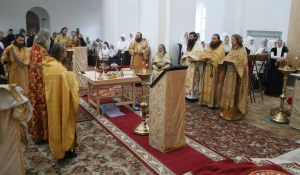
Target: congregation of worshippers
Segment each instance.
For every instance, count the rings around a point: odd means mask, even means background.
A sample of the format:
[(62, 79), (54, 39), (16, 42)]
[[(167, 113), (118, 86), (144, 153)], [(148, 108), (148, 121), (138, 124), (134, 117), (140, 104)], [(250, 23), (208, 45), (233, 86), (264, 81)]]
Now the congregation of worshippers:
[[(147, 38), (140, 32), (126, 34), (120, 34), (120, 40), (116, 43), (109, 43), (98, 38), (91, 41), (87, 34), (82, 34), (79, 28), (71, 32), (67, 27), (63, 27), (59, 32), (51, 32), (45, 28), (35, 32), (28, 33), (23, 29), (17, 32), (10, 29), (7, 35), (0, 30), (0, 50), (1, 56), (0, 73), (1, 93), (0, 102), (7, 101), (6, 109), (11, 109), (18, 104), (22, 104), (14, 113), (5, 113), (9, 116), (14, 114), (15, 119), (22, 123), (23, 129), (27, 130), (30, 136), (22, 135), (22, 141), (26, 142), (29, 138), (36, 143), (47, 141), (51, 153), (55, 159), (72, 158), (77, 158), (76, 147), (76, 113), (79, 103), (79, 86), (77, 74), (68, 70), (65, 66), (67, 55), (67, 46), (71, 45), (75, 47), (87, 47), (87, 59), (89, 67), (100, 69), (103, 62), (107, 65), (116, 64), (130, 67), (131, 70), (136, 71), (145, 67), (153, 73), (151, 83), (166, 69), (178, 64), (186, 66), (186, 77), (184, 82), (180, 82), (185, 89), (186, 100), (198, 100), (200, 104), (213, 108), (219, 108), (221, 117), (230, 121), (243, 119), (248, 111), (248, 97), (250, 73), (255, 75), (253, 81), (259, 79), (265, 95), (278, 96), (282, 93), (283, 77), (278, 68), (280, 62), (285, 60), (289, 50), (282, 40), (262, 40), (260, 47), (254, 45), (255, 40), (252, 36), (243, 37), (238, 34), (212, 34), (210, 43), (204, 43), (198, 33), (192, 32), (183, 32), (182, 36), (178, 36), (179, 53), (178, 63), (172, 62), (170, 56), (163, 43), (159, 44), (156, 48), (151, 48), (154, 57), (149, 58), (150, 49), (147, 42)], [(267, 55), (266, 63), (257, 60), (255, 69), (248, 63), (248, 55)]]

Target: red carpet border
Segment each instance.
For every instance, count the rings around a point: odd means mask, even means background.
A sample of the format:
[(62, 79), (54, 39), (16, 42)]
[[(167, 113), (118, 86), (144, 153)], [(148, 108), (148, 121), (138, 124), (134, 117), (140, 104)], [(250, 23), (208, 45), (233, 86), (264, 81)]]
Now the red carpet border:
[[(97, 117), (96, 111), (93, 107), (89, 107), (88, 103), (84, 100), (87, 100), (87, 97), (85, 97), (80, 99), (80, 105), (89, 113), (93, 116), (98, 123), (104, 127), (116, 138), (121, 142), (140, 160), (152, 171), (157, 174), (181, 174), (186, 173), (183, 175), (211, 174), (242, 174), (265, 175), (274, 174), (278, 175), (295, 174), (300, 174), (300, 166), (295, 163), (285, 163), (278, 165), (268, 161), (262, 160), (254, 161), (245, 157), (237, 157), (233, 159), (229, 159), (225, 158), (195, 141), (187, 137), (186, 138), (187, 146), (192, 148), (208, 158), (212, 161), (208, 161), (204, 159), (203, 164), (198, 164), (198, 166), (191, 166), (189, 170), (183, 172), (173, 167), (167, 166), (146, 150), (142, 147), (149, 143), (144, 143), (138, 144), (135, 139), (129, 136), (109, 120), (114, 120), (114, 119), (103, 117), (105, 116), (99, 115)], [(139, 113), (134, 111), (129, 107), (121, 106), (120, 108), (123, 110), (131, 110), (128, 112)], [(107, 103), (112, 100), (103, 100), (100, 102)], [(127, 129), (128, 134), (128, 128), (121, 128), (125, 131)], [(141, 136), (137, 136), (140, 138), (145, 138), (147, 137)], [(119, 99), (113, 99), (117, 101)], [(156, 152), (156, 157), (158, 155)]]
[[(128, 136), (111, 122), (107, 118), (100, 115), (97, 116), (96, 111), (93, 107), (89, 107), (88, 103), (84, 100), (80, 98), (80, 104), (90, 113), (94, 116), (96, 121), (104, 127), (120, 141), (134, 154), (150, 169), (157, 174), (182, 174), (188, 171), (182, 172), (175, 165), (172, 170), (148, 152), (139, 144), (133, 139)], [(186, 137), (187, 144), (187, 148), (182, 148), (185, 149), (194, 150), (194, 152), (199, 153), (199, 157), (202, 154), (204, 160), (202, 166), (212, 162), (217, 161), (224, 160), (225, 158), (207, 148), (200, 144)], [(202, 161), (200, 158), (196, 162), (191, 169), (201, 166), (200, 164)], [(142, 136), (137, 136), (143, 140), (148, 137)], [(170, 155), (170, 153), (165, 153), (167, 154), (159, 153), (163, 156)], [(178, 162), (182, 165), (186, 162)], [(175, 170), (177, 172), (174, 172), (174, 168)], [(143, 144), (149, 144), (148, 143)], [(188, 161), (190, 160), (185, 160)]]

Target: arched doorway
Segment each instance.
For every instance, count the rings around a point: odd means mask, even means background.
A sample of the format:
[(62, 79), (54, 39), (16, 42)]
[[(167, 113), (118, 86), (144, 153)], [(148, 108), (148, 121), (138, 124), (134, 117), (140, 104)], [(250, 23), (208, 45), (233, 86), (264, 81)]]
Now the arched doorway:
[(50, 29), (50, 18), (48, 13), (44, 8), (38, 7), (34, 7), (30, 9), (29, 9), (27, 13), (26, 14), (26, 20), (27, 32), (34, 32), (32, 31), (38, 32), (41, 28), (45, 28)]

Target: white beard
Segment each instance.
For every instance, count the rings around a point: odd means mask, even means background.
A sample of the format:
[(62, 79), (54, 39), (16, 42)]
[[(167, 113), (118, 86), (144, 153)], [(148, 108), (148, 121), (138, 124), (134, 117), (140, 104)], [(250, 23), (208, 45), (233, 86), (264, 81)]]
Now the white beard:
[(164, 56), (164, 52), (157, 52), (157, 56), (159, 57), (163, 57)]

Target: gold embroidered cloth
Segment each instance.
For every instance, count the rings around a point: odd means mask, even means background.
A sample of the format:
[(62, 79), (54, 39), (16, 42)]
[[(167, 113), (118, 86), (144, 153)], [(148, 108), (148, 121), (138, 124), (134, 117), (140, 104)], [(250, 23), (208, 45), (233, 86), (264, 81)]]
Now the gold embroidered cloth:
[(201, 95), (200, 96), (200, 104), (205, 104), (209, 106), (210, 107), (219, 107), (216, 103), (216, 99), (220, 98), (215, 96), (218, 94), (219, 95), (221, 90), (217, 88), (217, 78), (216, 76), (218, 65), (223, 58), (224, 60), (225, 54), (225, 52), (223, 43), (221, 43), (220, 46), (215, 49), (207, 48), (201, 55), (199, 61), (201, 62), (198, 64), (203, 64), (204, 70), (204, 72), (202, 76), (203, 80), (200, 86)]
[(45, 87), (47, 108), (48, 114), (49, 143), (50, 148), (52, 154), (54, 158), (59, 159), (63, 158), (65, 154), (65, 151), (71, 150), (75, 147), (76, 139), (76, 113), (79, 103), (79, 98), (78, 94), (79, 88), (79, 84), (75, 73), (67, 71), (65, 67), (58, 61), (51, 57), (43, 62), (43, 64)]
[(184, 132), (185, 128), (185, 99), (184, 84), (186, 77), (186, 70), (179, 70), (167, 72), (153, 88), (151, 88), (149, 98), (149, 115), (151, 116), (149, 119), (149, 144), (153, 147), (157, 149), (162, 152), (167, 152), (185, 146), (185, 136)]
[(22, 95), (23, 91), (19, 86), (13, 85), (0, 85), (0, 161), (0, 174), (25, 174), (25, 169), (23, 160), (22, 149), (22, 142), (26, 144), (28, 142), (27, 133), (27, 129), (26, 122), (31, 119), (32, 113), (32, 108), (29, 101), (26, 97)]
[[(198, 42), (196, 42), (192, 50), (191, 51), (187, 51), (182, 57), (180, 61), (180, 64), (189, 66), (188, 67), (187, 71), (186, 88), (185, 87), (186, 91), (187, 98), (194, 99), (200, 98), (199, 97), (199, 92), (200, 94), (199, 88), (200, 76), (199, 65), (197, 62), (200, 58), (201, 53), (202, 55), (203, 49), (201, 44), (200, 46)], [(193, 62), (189, 62), (188, 58), (191, 58), (195, 61)]]
[(247, 54), (244, 47), (239, 47), (237, 50), (231, 49), (227, 56), (221, 61), (218, 70), (218, 82), (222, 89), (222, 95), (219, 101), (221, 109), (221, 116), (228, 120), (234, 120), (243, 118), (247, 114), (248, 110), (247, 96), (248, 90), (248, 65)]
[(9, 84), (16, 84), (21, 87), (24, 91), (24, 96), (29, 97), (29, 83), (28, 66), (22, 67), (24, 68), (19, 67), (15, 60), (11, 50), (11, 48), (13, 48), (17, 56), (20, 60), (20, 61), (26, 65), (30, 64), (29, 63), (30, 55), (30, 49), (23, 47), (20, 49), (16, 46), (12, 44), (6, 48), (2, 55), (1, 60), (2, 62), (7, 61), (5, 62), (10, 62), (9, 69)]
[[(132, 42), (131, 43), (129, 47), (129, 52), (131, 56), (131, 60), (130, 64), (132, 67), (133, 65), (135, 70), (142, 70), (140, 69), (145, 68), (145, 65), (147, 62), (146, 58), (147, 59), (150, 52), (148, 45), (149, 44), (145, 41), (143, 40), (139, 42), (134, 41)], [(143, 64), (144, 62), (144, 66)]]

